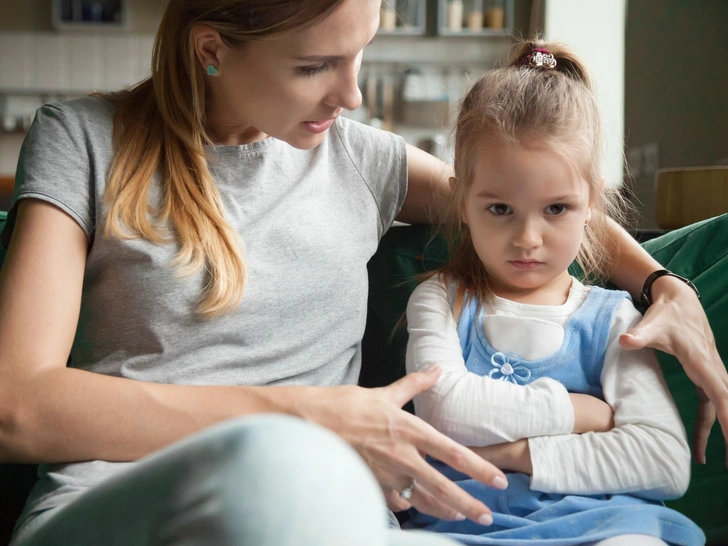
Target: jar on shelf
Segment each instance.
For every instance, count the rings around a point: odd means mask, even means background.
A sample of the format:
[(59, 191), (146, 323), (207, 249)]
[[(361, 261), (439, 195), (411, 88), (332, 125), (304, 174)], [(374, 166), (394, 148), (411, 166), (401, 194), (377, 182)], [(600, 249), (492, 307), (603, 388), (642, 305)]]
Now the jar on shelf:
[(384, 34), (407, 35), (421, 35), (425, 34), (426, 26), (426, 4), (427, 0), (384, 0), (381, 5), (379, 34)]
[(464, 9), (463, 0), (448, 0), (446, 14), (448, 31), (453, 32), (457, 32), (461, 31), (463, 27)]
[(484, 11), (483, 0), (470, 0), (466, 6), (465, 17), (466, 28), (470, 31), (475, 32), (480, 32), (484, 25), (485, 15)]
[(505, 9), (503, 0), (486, 0), (485, 5), (484, 19), (486, 27), (494, 29), (503, 29), (505, 25)]

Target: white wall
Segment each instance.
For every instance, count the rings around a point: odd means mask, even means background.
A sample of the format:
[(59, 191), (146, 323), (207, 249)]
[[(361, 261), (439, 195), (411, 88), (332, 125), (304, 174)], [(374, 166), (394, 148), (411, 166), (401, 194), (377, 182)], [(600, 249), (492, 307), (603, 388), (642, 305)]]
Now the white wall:
[(585, 60), (596, 82), (598, 99), (605, 129), (605, 168), (606, 184), (619, 185), (623, 179), (624, 113), (625, 35), (627, 0), (545, 0), (545, 36), (547, 40), (563, 42)]
[[(82, 96), (94, 91), (113, 91), (136, 83), (149, 74), (153, 41), (153, 35), (37, 32), (0, 32), (0, 122), (7, 117), (32, 117), (36, 109), (47, 101), (53, 102), (75, 96)], [(23, 134), (5, 133), (0, 127), (0, 176), (11, 176), (15, 173), (18, 156), (23, 139)]]

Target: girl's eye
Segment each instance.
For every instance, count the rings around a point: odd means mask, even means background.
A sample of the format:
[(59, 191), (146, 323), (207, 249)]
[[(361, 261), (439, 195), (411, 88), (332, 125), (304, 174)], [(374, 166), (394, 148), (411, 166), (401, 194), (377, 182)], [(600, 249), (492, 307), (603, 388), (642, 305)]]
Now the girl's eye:
[(318, 74), (326, 71), (329, 67), (329, 63), (325, 63), (317, 66), (313, 66), (299, 67), (299, 71), (303, 74), (307, 76), (314, 76)]
[(505, 215), (510, 213), (511, 209), (508, 205), (502, 204), (494, 204), (489, 207), (488, 210), (495, 215)]
[(546, 214), (553, 215), (560, 215), (568, 210), (568, 206), (561, 204), (556, 204), (548, 206), (545, 210)]

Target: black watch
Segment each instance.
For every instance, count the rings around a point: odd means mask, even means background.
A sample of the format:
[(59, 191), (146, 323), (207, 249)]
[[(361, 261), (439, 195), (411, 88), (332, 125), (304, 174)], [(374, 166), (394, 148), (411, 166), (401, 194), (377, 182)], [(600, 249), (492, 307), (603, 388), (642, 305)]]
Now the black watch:
[(665, 269), (662, 269), (654, 272), (647, 277), (640, 295), (640, 300), (643, 306), (647, 309), (652, 303), (652, 299), (651, 290), (653, 282), (657, 279), (663, 276), (669, 276), (677, 278), (694, 290), (699, 300), (700, 300), (700, 293), (694, 284), (688, 279), (671, 272)]

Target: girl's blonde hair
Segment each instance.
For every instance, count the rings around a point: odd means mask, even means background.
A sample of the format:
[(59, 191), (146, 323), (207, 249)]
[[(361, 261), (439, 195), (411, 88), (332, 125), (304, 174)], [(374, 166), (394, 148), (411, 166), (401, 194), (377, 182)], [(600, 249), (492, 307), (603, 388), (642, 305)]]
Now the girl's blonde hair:
[[(514, 144), (537, 141), (572, 162), (578, 173), (590, 184), (594, 213), (586, 227), (583, 241), (576, 259), (587, 278), (607, 278), (611, 272), (608, 249), (613, 244), (607, 218), (623, 221), (626, 203), (618, 188), (604, 187), (602, 173), (602, 127), (592, 81), (582, 61), (562, 44), (531, 40), (517, 43), (508, 66), (487, 72), (475, 83), (462, 102), (455, 130), (454, 170), (456, 180), (442, 225), (450, 250), (448, 263), (435, 272), (447, 283), (455, 282), (454, 316), (458, 317), (466, 300), (473, 297), (482, 303), (492, 296), (486, 271), (474, 249), (470, 233), (461, 218), (465, 197), (472, 182), (475, 160), (480, 146), (487, 142), (502, 142)], [(544, 49), (553, 55), (557, 63), (555, 69), (530, 67), (525, 59), (536, 49)]]
[[(344, 0), (168, 0), (153, 48), (151, 77), (127, 90), (106, 96), (115, 105), (114, 128), (115, 156), (109, 173), (105, 197), (109, 217), (103, 234), (123, 239), (142, 238), (159, 244), (177, 242), (179, 251), (173, 263), (181, 276), (190, 276), (202, 270), (206, 278), (197, 311), (206, 319), (236, 310), (242, 299), (247, 273), (242, 243), (238, 233), (226, 222), (220, 195), (208, 167), (204, 146), (213, 143), (206, 129), (206, 98), (205, 73), (197, 58), (190, 32), (194, 24), (202, 23), (213, 27), (229, 47), (242, 47), (249, 42), (280, 37), (320, 21), (332, 12)], [(149, 194), (155, 172), (160, 178), (161, 201), (158, 208), (150, 208)], [(173, 240), (164, 235), (170, 227), (174, 233)]]

